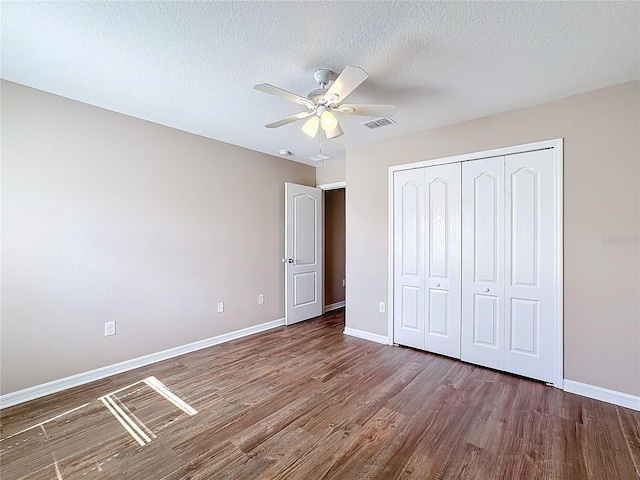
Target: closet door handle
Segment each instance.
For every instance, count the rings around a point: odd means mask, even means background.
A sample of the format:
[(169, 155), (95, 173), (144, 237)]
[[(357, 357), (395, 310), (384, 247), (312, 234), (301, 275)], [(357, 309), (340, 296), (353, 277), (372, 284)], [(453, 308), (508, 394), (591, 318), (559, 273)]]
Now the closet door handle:
[(437, 282), (436, 287), (440, 287), (440, 283), (438, 283)]
[(485, 292), (489, 292), (490, 291), (489, 288), (485, 288), (484, 290)]

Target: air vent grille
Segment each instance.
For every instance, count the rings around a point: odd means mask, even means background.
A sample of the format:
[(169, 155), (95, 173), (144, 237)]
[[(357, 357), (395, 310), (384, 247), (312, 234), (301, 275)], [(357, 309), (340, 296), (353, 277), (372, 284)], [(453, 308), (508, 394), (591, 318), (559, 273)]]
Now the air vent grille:
[(313, 161), (322, 161), (327, 160), (332, 158), (334, 157), (324, 154), (316, 154), (314, 155), (306, 156), (305, 159)]
[(382, 117), (374, 120), (362, 123), (362, 125), (363, 125), (371, 129), (373, 129), (393, 124), (397, 123), (395, 121), (391, 119), (386, 117)]

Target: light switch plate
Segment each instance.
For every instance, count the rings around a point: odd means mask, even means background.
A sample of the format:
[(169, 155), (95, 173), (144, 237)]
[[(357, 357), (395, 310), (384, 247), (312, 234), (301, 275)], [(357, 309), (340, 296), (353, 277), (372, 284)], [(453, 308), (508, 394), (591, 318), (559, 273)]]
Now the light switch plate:
[(107, 336), (115, 335), (116, 333), (116, 322), (114, 321), (107, 321), (109, 322), (105, 322), (104, 327), (105, 328), (104, 335)]

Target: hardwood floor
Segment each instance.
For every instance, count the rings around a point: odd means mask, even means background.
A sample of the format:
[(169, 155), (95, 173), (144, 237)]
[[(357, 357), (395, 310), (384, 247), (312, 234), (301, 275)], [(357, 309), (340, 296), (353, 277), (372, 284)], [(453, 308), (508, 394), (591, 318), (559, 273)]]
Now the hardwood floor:
[[(295, 326), (283, 327), (202, 350), (1, 411), (0, 475), (3, 480), (20, 478), (211, 479), (502, 479), (623, 480), (640, 478), (640, 413), (571, 394), (534, 382), (406, 348), (385, 346), (343, 335), (344, 313), (340, 311)], [(179, 399), (174, 399), (161, 388), (165, 384)]]

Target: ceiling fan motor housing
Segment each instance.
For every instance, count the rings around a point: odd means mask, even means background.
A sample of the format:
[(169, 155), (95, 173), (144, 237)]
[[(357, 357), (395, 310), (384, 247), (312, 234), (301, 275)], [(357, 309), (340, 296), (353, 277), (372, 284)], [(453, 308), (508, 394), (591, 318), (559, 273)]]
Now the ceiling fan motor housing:
[(312, 101), (316, 105), (320, 105), (324, 104), (323, 99), (324, 96), (328, 90), (326, 87), (328, 83), (332, 80), (333, 76), (333, 72), (329, 70), (325, 69), (319, 69), (314, 72), (314, 78), (320, 87), (320, 88), (312, 90), (307, 96), (308, 99)]
[(314, 72), (314, 78), (318, 84), (322, 87), (326, 86), (333, 78), (333, 72), (327, 69), (319, 69)]

